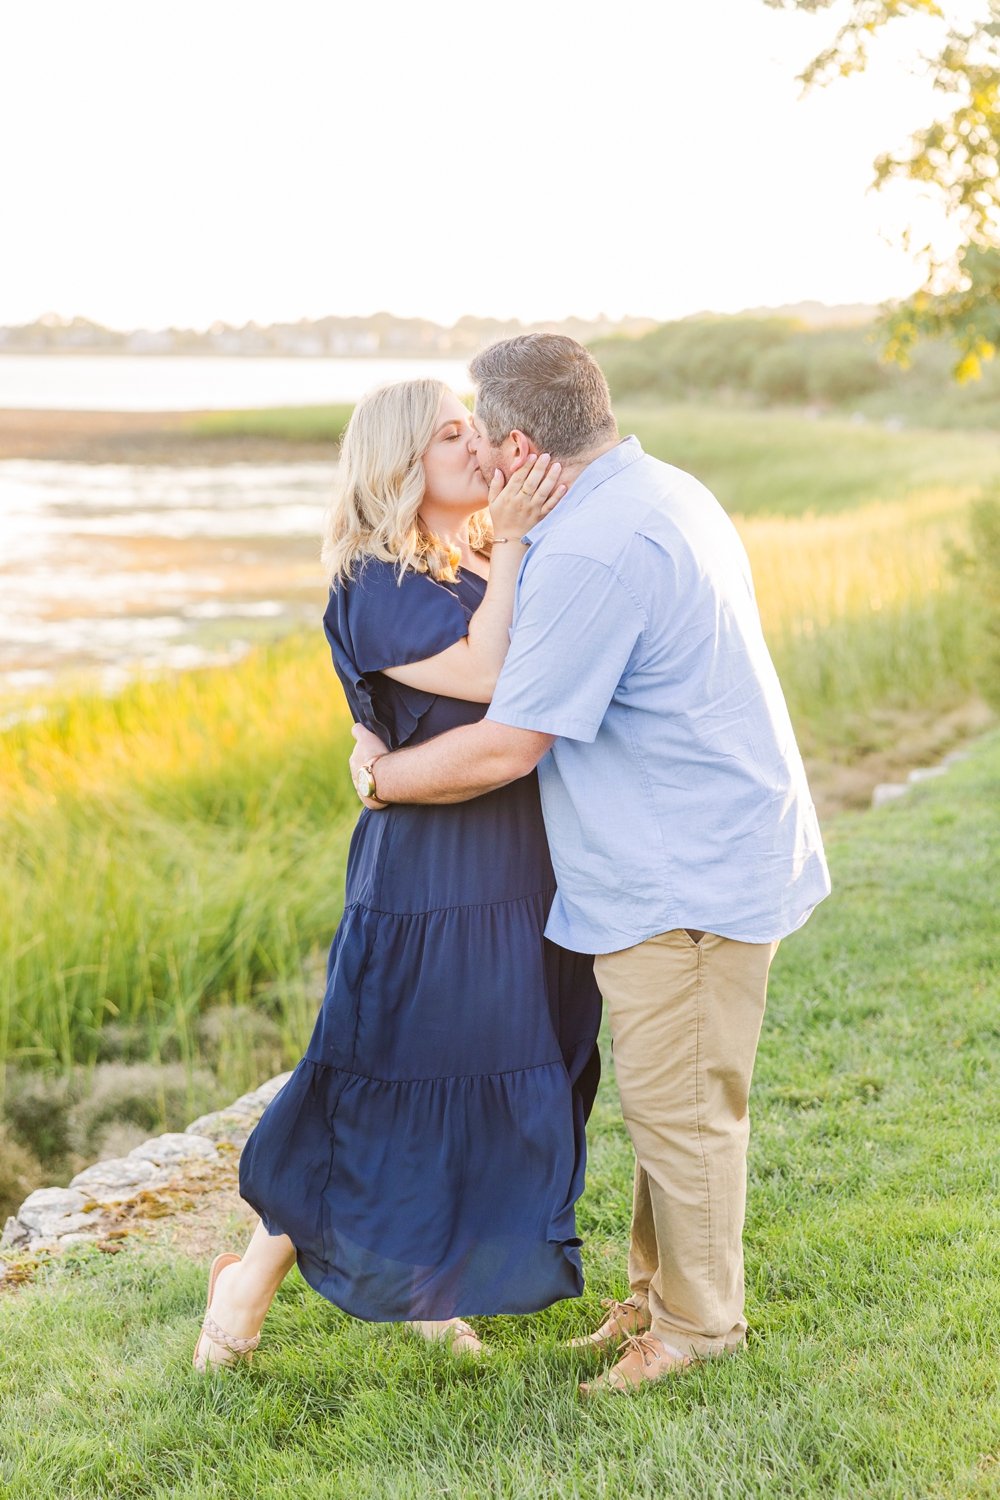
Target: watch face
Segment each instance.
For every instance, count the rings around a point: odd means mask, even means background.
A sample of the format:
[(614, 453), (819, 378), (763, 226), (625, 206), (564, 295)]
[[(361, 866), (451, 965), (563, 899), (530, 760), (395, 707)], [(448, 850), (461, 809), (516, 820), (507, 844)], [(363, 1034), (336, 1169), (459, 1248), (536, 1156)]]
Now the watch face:
[(355, 782), (356, 788), (359, 794), (363, 797), (371, 797), (373, 790), (373, 778), (370, 772), (363, 768), (357, 774)]

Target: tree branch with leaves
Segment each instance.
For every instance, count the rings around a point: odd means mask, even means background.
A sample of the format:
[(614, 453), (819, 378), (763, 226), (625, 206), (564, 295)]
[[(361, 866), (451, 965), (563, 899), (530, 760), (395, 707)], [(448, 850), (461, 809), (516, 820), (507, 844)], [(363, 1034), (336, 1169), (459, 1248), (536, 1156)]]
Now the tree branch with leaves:
[[(1000, 0), (982, 0), (978, 16), (959, 22), (952, 7), (934, 0), (852, 0), (849, 14), (829, 45), (814, 57), (800, 76), (806, 90), (865, 71), (873, 42), (888, 26), (920, 17), (940, 23), (933, 53), (918, 54), (945, 103), (941, 116), (913, 135), (906, 146), (880, 155), (874, 163), (874, 187), (880, 188), (900, 179), (919, 184), (936, 196), (959, 233), (959, 248), (949, 260), (939, 261), (930, 249), (924, 250), (925, 282), (910, 298), (890, 310), (885, 319), (886, 355), (905, 365), (913, 347), (922, 336), (950, 338), (957, 350), (956, 376), (960, 380), (975, 378), (1000, 345)], [(770, 8), (816, 13), (829, 9), (837, 0), (763, 0)]]

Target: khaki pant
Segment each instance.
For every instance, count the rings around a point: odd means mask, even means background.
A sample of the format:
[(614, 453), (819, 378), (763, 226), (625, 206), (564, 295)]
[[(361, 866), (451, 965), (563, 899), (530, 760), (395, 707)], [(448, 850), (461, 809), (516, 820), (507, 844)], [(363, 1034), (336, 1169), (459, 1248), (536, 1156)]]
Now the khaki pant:
[(703, 1358), (739, 1347), (745, 1336), (742, 1232), (745, 1216), (749, 1089), (766, 1000), (767, 974), (778, 943), (745, 944), (708, 933), (697, 940), (679, 928), (595, 960), (595, 972), (609, 1011), (614, 1061), (624, 1117), (636, 1151), (636, 1167), (629, 1272), (633, 1297), (648, 1300), (654, 1333), (672, 1347)]

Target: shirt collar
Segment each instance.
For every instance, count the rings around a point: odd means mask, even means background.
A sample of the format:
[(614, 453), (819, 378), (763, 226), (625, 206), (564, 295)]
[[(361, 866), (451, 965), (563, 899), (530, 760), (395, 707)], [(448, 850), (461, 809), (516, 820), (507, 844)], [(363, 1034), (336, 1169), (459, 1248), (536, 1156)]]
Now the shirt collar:
[(529, 546), (537, 542), (551, 529), (578, 509), (581, 503), (604, 481), (623, 470), (645, 455), (637, 437), (630, 435), (620, 441), (612, 448), (589, 463), (571, 484), (566, 494), (549, 514), (544, 517), (521, 538)]

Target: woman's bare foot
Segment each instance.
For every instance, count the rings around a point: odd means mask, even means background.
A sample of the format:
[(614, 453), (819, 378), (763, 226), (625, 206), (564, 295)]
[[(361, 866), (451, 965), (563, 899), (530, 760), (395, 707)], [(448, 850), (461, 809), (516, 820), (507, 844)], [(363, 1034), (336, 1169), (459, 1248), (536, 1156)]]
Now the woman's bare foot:
[(261, 1294), (252, 1284), (248, 1285), (243, 1262), (241, 1261), (222, 1269), (217, 1279), (212, 1307), (213, 1315), (237, 1337), (249, 1337), (258, 1331), (273, 1299), (269, 1293)]

